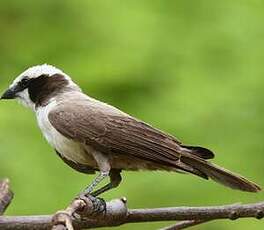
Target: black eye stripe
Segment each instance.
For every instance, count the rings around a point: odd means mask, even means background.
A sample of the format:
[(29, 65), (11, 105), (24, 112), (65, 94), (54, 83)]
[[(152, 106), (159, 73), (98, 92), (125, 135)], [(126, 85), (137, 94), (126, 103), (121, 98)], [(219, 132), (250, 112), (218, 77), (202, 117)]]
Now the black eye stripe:
[(33, 79), (30, 82), (28, 89), (29, 94), (31, 101), (35, 103), (37, 107), (38, 106), (43, 105), (51, 98), (59, 93), (63, 91), (63, 89), (68, 85), (68, 81), (63, 75), (57, 74), (55, 74), (51, 76), (47, 75), (42, 75), (38, 77)]
[(29, 81), (28, 79), (22, 79), (21, 82), (22, 85), (26, 85)]
[(26, 77), (22, 79), (19, 83), (19, 85), (22, 89), (26, 89), (29, 85), (31, 80), (28, 78)]
[(30, 80), (28, 78), (24, 78), (20, 81), (23, 82), (28, 82)]

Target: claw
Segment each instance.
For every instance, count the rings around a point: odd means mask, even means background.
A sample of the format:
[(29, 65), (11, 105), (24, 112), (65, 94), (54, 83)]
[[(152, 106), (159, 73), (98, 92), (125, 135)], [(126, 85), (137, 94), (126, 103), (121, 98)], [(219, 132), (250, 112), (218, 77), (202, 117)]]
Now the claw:
[(80, 199), (84, 201), (86, 203), (86, 207), (93, 207), (88, 210), (86, 209), (82, 211), (82, 213), (84, 212), (90, 215), (101, 214), (105, 214), (106, 212), (106, 204), (105, 200), (101, 198), (95, 197), (89, 194), (81, 194), (78, 199)]
[(106, 211), (106, 204), (105, 200), (101, 198), (94, 197), (93, 196), (94, 200), (92, 200), (94, 210), (93, 212), (94, 214), (98, 214), (105, 213)]

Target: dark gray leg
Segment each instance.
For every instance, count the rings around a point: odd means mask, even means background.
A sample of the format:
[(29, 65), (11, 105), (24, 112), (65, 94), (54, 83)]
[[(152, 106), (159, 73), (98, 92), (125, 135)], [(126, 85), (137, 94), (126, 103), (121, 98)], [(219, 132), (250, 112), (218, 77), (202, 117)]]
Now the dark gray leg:
[(98, 174), (96, 177), (88, 187), (84, 190), (82, 194), (84, 195), (88, 195), (91, 194), (95, 187), (109, 175), (109, 172), (99, 172), (99, 176)]
[(106, 204), (104, 200), (100, 198), (97, 198), (92, 195), (92, 192), (97, 185), (109, 175), (109, 172), (99, 172), (99, 173), (89, 186), (78, 196), (81, 200), (84, 197), (88, 197), (91, 202), (93, 203), (93, 207), (94, 213), (101, 213), (106, 211)]
[(107, 191), (117, 187), (120, 183), (122, 179), (121, 174), (120, 175), (121, 171), (122, 170), (112, 169), (109, 174), (110, 179), (110, 183), (109, 183), (101, 188), (91, 193), (91, 195), (95, 197)]

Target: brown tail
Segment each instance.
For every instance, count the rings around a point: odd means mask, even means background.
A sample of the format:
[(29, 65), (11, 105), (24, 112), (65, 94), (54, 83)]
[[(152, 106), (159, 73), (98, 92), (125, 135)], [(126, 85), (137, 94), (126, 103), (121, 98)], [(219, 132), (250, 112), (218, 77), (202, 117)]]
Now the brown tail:
[(186, 153), (181, 156), (181, 161), (186, 164), (200, 171), (206, 175), (210, 178), (219, 183), (231, 188), (248, 192), (257, 192), (261, 191), (261, 188), (256, 184), (246, 179), (241, 176), (231, 172), (210, 162), (206, 161), (206, 160), (192, 154)]

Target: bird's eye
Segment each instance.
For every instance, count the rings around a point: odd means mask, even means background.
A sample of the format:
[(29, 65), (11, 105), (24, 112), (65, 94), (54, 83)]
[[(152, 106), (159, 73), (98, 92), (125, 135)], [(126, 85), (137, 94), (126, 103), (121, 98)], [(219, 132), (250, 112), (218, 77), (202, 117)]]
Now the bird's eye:
[(29, 83), (29, 79), (27, 78), (23, 78), (20, 83), (23, 88), (24, 88), (28, 87)]

